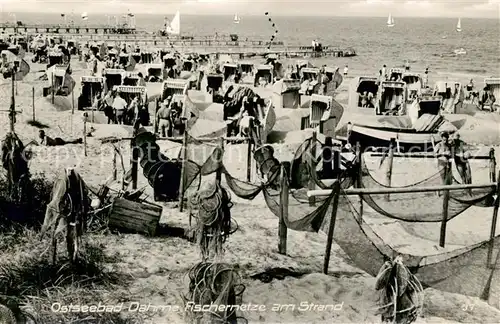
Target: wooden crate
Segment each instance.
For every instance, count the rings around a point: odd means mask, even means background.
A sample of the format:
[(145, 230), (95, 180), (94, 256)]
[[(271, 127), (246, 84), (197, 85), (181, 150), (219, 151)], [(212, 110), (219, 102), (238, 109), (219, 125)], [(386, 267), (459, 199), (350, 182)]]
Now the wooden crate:
[(109, 225), (112, 228), (124, 229), (130, 231), (148, 234), (152, 236), (156, 235), (157, 230), (162, 212), (162, 207), (151, 203), (140, 203), (121, 198), (117, 198), (114, 202), (110, 210)]

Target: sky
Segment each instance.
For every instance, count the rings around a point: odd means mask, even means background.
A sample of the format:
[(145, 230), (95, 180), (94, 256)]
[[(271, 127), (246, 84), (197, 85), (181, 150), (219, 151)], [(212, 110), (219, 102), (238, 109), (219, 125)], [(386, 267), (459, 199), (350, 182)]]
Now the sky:
[(87, 12), (90, 18), (93, 13), (106, 13), (113, 14), (131, 12), (138, 14), (159, 14), (170, 15), (179, 9), (183, 15), (198, 14), (232, 14), (237, 13), (242, 17), (246, 15), (261, 15), (267, 11), (273, 16), (285, 15), (292, 16), (387, 16), (390, 12), (393, 16), (402, 17), (447, 17), (496, 18), (500, 20), (500, 0), (314, 0), (308, 1), (288, 0), (149, 0), (26, 0), (0, 0), (0, 9), (4, 12), (27, 12), (80, 13)]

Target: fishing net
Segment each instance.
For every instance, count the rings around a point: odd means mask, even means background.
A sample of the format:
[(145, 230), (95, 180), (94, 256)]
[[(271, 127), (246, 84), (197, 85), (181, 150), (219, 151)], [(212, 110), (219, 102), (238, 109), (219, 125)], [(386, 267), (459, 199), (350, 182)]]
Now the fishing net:
[[(448, 292), (483, 298), (488, 301), (497, 303), (500, 292), (500, 287), (497, 280), (492, 279), (500, 266), (500, 236), (496, 236), (493, 240), (481, 242), (461, 248), (441, 252), (438, 250), (433, 254), (418, 255), (399, 252), (388, 244), (362, 219), (359, 202), (341, 192), (335, 221), (334, 240), (344, 251), (357, 266), (373, 276), (378, 274), (379, 270), (386, 261), (392, 260), (397, 256), (401, 256), (403, 262), (414, 275), (421, 281), (424, 286), (428, 286)], [(326, 217), (321, 229), (326, 232), (330, 225), (330, 218)]]
[[(443, 193), (435, 192), (413, 192), (411, 193), (405, 193), (391, 194), (388, 200), (386, 194), (375, 194), (363, 195), (363, 200), (374, 210), (378, 213), (387, 217), (410, 222), (438, 222), (442, 221), (443, 197)], [(447, 221), (459, 215), (472, 206), (485, 207), (491, 207), (494, 201), (493, 196), (495, 193), (495, 186), (486, 188), (455, 190), (450, 191), (450, 197), (448, 207)], [(361, 175), (360, 188), (374, 189), (395, 188), (387, 186), (379, 182), (372, 176), (365, 163), (364, 159), (361, 159)], [(435, 186), (444, 185), (441, 176), (442, 169), (437, 172), (426, 179), (410, 185), (398, 187), (399, 188), (405, 188)], [(452, 184), (460, 184), (460, 182), (453, 177)]]
[[(326, 214), (331, 214), (331, 207), (333, 196), (333, 191), (330, 196), (310, 199), (307, 195), (308, 185), (311, 181), (322, 189), (331, 188), (333, 184), (327, 184), (320, 179), (321, 169), (318, 165), (321, 161), (323, 145), (320, 141), (310, 138), (301, 144), (296, 151), (289, 172), (284, 163), (278, 164), (278, 167), (267, 167), (266, 181), (260, 184), (252, 183), (236, 179), (223, 169), (227, 185), (235, 195), (243, 199), (251, 200), (262, 192), (268, 207), (275, 216), (282, 217), (288, 229), (299, 231), (318, 232)], [(337, 175), (341, 182), (341, 188), (347, 188), (353, 184), (352, 175), (354, 162), (345, 158), (342, 162), (342, 171)], [(310, 158), (310, 147), (316, 145), (313, 163)], [(288, 208), (282, 209), (284, 199), (286, 200)], [(263, 161), (265, 162), (271, 159), (269, 158)], [(294, 212), (288, 214), (288, 210)]]
[(192, 324), (213, 323), (229, 324), (248, 323), (246, 319), (237, 315), (238, 306), (242, 304), (242, 297), (245, 287), (241, 282), (241, 277), (233, 266), (223, 263), (211, 263), (201, 262), (193, 267), (188, 274), (189, 278), (188, 293), (183, 296), (185, 307), (187, 322)]
[(213, 259), (221, 256), (223, 252), (223, 244), (229, 235), (233, 233), (236, 229), (232, 230), (232, 223), (230, 210), (232, 206), (231, 199), (229, 192), (221, 186), (217, 179), (214, 184), (212, 184), (205, 189), (198, 192), (192, 197), (192, 205), (198, 209), (197, 218), (196, 236), (200, 249), (203, 260)]
[(10, 195), (13, 200), (19, 202), (24, 201), (30, 187), (28, 158), (29, 159), (29, 153), (22, 142), (14, 132), (8, 132), (2, 143), (1, 149), (2, 153), (2, 166), (7, 172), (7, 176)]

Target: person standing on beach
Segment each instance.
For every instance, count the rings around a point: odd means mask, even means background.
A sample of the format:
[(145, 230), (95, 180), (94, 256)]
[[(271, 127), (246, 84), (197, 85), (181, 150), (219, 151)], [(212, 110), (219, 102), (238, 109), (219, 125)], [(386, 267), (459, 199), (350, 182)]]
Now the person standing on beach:
[(385, 63), (382, 68), (381, 73), (383, 80), (387, 80), (387, 71)]
[(441, 142), (435, 145), (434, 151), (437, 158), (438, 169), (442, 180), (443, 184), (446, 184), (446, 180), (447, 172), (449, 172), (448, 168), (451, 164), (452, 153), (452, 149), (451, 144), (449, 138), (449, 132), (441, 132)]
[(117, 124), (124, 124), (124, 118), (127, 106), (127, 102), (122, 98), (120, 93), (117, 93), (117, 94), (113, 102), (113, 109), (114, 109), (117, 122)]
[(410, 71), (410, 65), (409, 60), (406, 60), (405, 63), (405, 69), (406, 71)]
[(425, 70), (424, 84), (424, 88), (428, 88), (429, 87), (428, 84), (429, 70), (428, 66)]
[(343, 75), (346, 76), (348, 75), (348, 65), (346, 64), (344, 68)]
[(472, 184), (471, 174), (471, 170), (469, 160), (470, 156), (470, 152), (467, 152), (465, 148), (466, 144), (460, 138), (460, 134), (455, 134), (452, 140), (452, 153), (457, 170), (461, 177), (463, 184)]

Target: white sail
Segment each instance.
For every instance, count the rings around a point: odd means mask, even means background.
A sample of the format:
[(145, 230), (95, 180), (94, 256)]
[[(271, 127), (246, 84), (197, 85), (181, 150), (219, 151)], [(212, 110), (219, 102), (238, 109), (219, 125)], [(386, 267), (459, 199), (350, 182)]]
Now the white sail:
[(167, 28), (167, 33), (175, 35), (179, 35), (180, 33), (180, 12), (178, 11), (177, 10), (176, 14), (170, 24)]
[(240, 22), (240, 17), (239, 19), (238, 14), (235, 14), (234, 19), (233, 20), (235, 24), (239, 24)]
[(459, 17), (456, 28), (457, 32), (461, 32), (462, 28), (461, 27), (461, 20)]
[(394, 20), (391, 14), (390, 13), (387, 21), (387, 26), (389, 27), (393, 27), (394, 25)]

